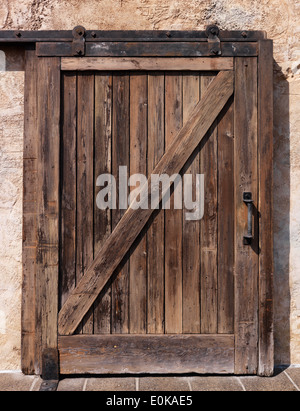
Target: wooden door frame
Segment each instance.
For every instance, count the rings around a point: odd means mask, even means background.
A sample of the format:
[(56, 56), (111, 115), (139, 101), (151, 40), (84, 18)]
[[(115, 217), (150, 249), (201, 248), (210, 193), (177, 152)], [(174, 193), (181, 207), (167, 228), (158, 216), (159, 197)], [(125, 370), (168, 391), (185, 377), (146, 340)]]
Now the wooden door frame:
[[(22, 338), (22, 371), (26, 374), (47, 374), (47, 370), (52, 369), (58, 371), (58, 336), (57, 327), (58, 305), (59, 245), (59, 212), (60, 207), (59, 192), (60, 124), (61, 93), (60, 86), (62, 57), (73, 57), (77, 59), (79, 66), (86, 57), (111, 57), (120, 60), (125, 57), (145, 59), (149, 57), (158, 59), (167, 58), (200, 58), (205, 61), (212, 59), (216, 61), (230, 57), (257, 57), (258, 67), (258, 88), (257, 92), (258, 106), (258, 196), (259, 228), (258, 285), (258, 335), (256, 341), (258, 353), (257, 374), (266, 376), (272, 375), (274, 366), (273, 320), (273, 231), (272, 208), (273, 126), (273, 42), (266, 39), (266, 33), (259, 31), (162, 31), (152, 32), (86, 31), (82, 28), (76, 28), (72, 31), (22, 32), (0, 31), (0, 43), (26, 44), (25, 89), (24, 151), (23, 242)], [(45, 107), (43, 120), (37, 122), (38, 107)], [(251, 369), (239, 369), (239, 373), (252, 373)]]

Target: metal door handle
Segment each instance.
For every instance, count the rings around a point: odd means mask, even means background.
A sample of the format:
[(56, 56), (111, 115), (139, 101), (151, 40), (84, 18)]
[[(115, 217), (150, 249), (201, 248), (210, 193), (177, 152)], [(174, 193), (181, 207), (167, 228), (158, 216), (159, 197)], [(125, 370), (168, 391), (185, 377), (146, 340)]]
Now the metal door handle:
[(244, 242), (243, 240), (244, 245), (250, 245), (252, 241), (253, 237), (252, 230), (252, 216), (253, 204), (252, 193), (250, 192), (247, 192), (243, 193), (243, 200), (246, 205), (247, 205), (248, 209), (248, 217), (247, 221), (248, 223), (247, 234), (243, 236)]

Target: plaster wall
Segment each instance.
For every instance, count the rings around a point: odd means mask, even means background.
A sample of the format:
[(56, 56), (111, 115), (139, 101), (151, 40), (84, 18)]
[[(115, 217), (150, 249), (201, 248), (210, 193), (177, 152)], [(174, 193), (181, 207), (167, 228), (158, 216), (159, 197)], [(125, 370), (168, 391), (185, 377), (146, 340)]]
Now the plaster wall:
[[(88, 29), (111, 30), (133, 29), (202, 30), (208, 23), (217, 23), (221, 29), (238, 30), (247, 29), (266, 30), (269, 38), (274, 39), (274, 112), (274, 221), (275, 227), (274, 244), (275, 266), (275, 353), (277, 364), (300, 364), (300, 152), (300, 2), (295, 0), (172, 0), (51, 0), (2, 0), (0, 7), (0, 29), (41, 30), (71, 29), (79, 23)], [(22, 170), (24, 77), (22, 53), (0, 48), (0, 369), (20, 369), (21, 266), (22, 238)]]

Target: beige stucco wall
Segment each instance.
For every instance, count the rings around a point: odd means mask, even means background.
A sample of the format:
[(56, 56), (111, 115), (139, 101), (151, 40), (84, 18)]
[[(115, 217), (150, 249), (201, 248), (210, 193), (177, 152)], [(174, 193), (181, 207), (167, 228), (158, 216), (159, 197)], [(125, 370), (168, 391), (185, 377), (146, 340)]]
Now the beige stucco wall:
[[(300, 3), (296, 0), (127, 0), (24, 0), (2, 0), (0, 7), (0, 29), (72, 29), (75, 25), (82, 24), (88, 29), (203, 29), (208, 23), (215, 22), (223, 29), (252, 29), (267, 30), (269, 38), (274, 40), (274, 65), (275, 79), (274, 164), (275, 256), (275, 346), (277, 364), (300, 363), (300, 153), (300, 46)], [(20, 369), (20, 323), (21, 267), (22, 158), (24, 73), (20, 71), (5, 71), (4, 56), (0, 51), (0, 369)], [(15, 55), (7, 55), (6, 69), (11, 70), (21, 70)]]

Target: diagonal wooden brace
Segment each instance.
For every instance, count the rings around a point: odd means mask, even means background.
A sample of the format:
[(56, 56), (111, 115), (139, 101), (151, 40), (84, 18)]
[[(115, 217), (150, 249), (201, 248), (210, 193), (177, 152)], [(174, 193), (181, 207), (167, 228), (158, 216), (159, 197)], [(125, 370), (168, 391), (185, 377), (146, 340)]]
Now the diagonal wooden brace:
[[(58, 330), (60, 335), (69, 335), (73, 334), (83, 318), (90, 308), (112, 275), (149, 219), (154, 210), (150, 208), (146, 209), (134, 209), (130, 206), (92, 263), (79, 283), (70, 295), (59, 313)], [(193, 152), (204, 137), (215, 120), (227, 102), (234, 92), (234, 73), (224, 71), (219, 73), (204, 94), (201, 100), (196, 106), (190, 118), (179, 132), (167, 151), (154, 169), (153, 174), (166, 174), (171, 175), (179, 173)], [(148, 196), (149, 204), (151, 199), (151, 177), (149, 177), (147, 184), (143, 187), (141, 196)], [(159, 193), (159, 200), (163, 197), (164, 193)]]

